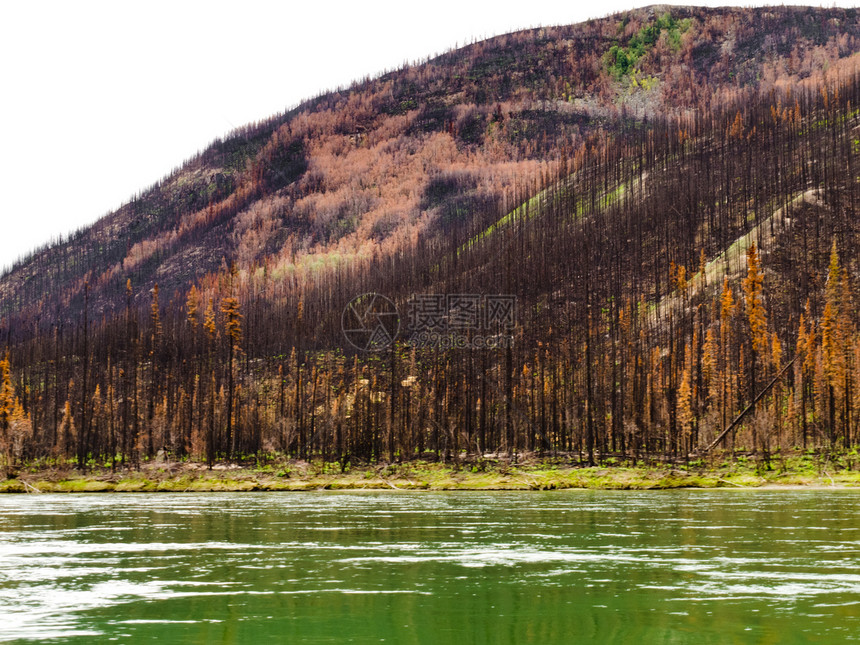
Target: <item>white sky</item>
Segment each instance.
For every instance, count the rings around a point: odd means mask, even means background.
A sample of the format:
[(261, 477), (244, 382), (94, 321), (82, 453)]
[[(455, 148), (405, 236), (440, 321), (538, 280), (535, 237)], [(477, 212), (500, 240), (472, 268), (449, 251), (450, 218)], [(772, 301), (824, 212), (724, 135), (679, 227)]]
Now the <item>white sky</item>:
[[(80, 0), (55, 2), (18, 1), (3, 4), (0, 13), (0, 269), (51, 238), (92, 222), (164, 176), (214, 139), (237, 126), (271, 116), (323, 91), (477, 39), (532, 26), (572, 23), (652, 3), (614, 0), (599, 2), (528, 0), (469, 3), (463, 0), (439, 0), (429, 3), (382, 0), (262, 2), (258, 0), (173, 2), (99, 2)], [(725, 2), (690, 1), (719, 6)], [(836, 2), (837, 6), (853, 6), (855, 2)]]

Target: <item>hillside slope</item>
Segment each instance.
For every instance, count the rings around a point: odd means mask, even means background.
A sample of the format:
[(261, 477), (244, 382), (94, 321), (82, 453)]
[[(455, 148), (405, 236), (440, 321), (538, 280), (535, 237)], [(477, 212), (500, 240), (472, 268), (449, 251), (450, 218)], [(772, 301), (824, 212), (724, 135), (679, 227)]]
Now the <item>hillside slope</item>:
[(571, 26), (531, 30), (494, 38), (316, 99), (261, 124), (245, 127), (212, 146), (113, 214), (59, 244), (40, 250), (17, 264), (0, 279), (0, 314), (71, 323), (83, 304), (83, 287), (89, 284), (91, 310), (100, 312), (125, 306), (126, 280), (131, 279), (134, 296), (142, 305), (156, 282), (165, 294), (184, 293), (193, 282), (236, 261), (243, 271), (264, 265), (272, 276), (397, 250), (418, 235), (446, 234), (470, 224), (476, 214), (502, 205), (514, 190), (535, 185), (555, 167), (564, 149), (572, 154), (593, 137), (614, 133), (632, 121), (720, 106), (750, 88), (786, 87), (818, 74), (859, 50), (860, 28), (855, 10), (666, 8), (657, 6)]
[(599, 459), (689, 458), (719, 445), (765, 456), (795, 446), (851, 451), (860, 437), (860, 321), (855, 294), (860, 268), (860, 167), (860, 76), (856, 73), (857, 15), (852, 10), (714, 10), (653, 8), (578, 25), (503, 36), (319, 99), (218, 143), (123, 209), (62, 244), (39, 252), (6, 275), (0, 284), (8, 358), (0, 363), (0, 452), (7, 463), (47, 455), (78, 464), (136, 464), (160, 452), (209, 461), (273, 455), (350, 462), (499, 457), (537, 451), (595, 463)]

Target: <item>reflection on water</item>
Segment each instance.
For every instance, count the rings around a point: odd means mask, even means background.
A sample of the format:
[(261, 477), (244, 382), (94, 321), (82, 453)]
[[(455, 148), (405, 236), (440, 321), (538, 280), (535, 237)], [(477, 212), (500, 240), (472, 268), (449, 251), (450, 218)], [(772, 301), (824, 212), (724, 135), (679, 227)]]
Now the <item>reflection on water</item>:
[(720, 491), (497, 493), (360, 493), (69, 495), (3, 496), (0, 500), (0, 641), (106, 642), (249, 643), (257, 641), (331, 643), (599, 643), (854, 642), (860, 637), (860, 491)]

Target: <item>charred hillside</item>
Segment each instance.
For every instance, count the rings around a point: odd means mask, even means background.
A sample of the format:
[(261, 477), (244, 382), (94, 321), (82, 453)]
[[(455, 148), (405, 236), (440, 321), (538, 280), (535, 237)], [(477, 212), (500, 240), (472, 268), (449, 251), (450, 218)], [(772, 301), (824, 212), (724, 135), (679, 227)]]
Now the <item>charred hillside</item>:
[(98, 223), (23, 259), (0, 279), (0, 314), (13, 319), (73, 323), (82, 309), (84, 283), (88, 284), (93, 312), (115, 312), (125, 306), (126, 281), (131, 278), (136, 306), (145, 307), (149, 291), (157, 282), (165, 294), (184, 293), (193, 282), (218, 273), (235, 260), (244, 271), (263, 265), (278, 276), (299, 267), (370, 257), (375, 251), (391, 252), (416, 235), (446, 235), (517, 188), (540, 180), (560, 159), (562, 149), (580, 149), (593, 133), (615, 134), (629, 122), (720, 106), (744, 89), (786, 86), (819, 74), (857, 51), (858, 23), (855, 10), (780, 8), (750, 10), (652, 7), (576, 25), (524, 31), (494, 38), (314, 99), (289, 112), (232, 133)]
[[(346, 462), (426, 458), (447, 459), (535, 451), (595, 460), (611, 456), (692, 456), (719, 444), (766, 455), (797, 445), (843, 450), (855, 446), (860, 428), (860, 340), (854, 291), (860, 264), (857, 223), (860, 80), (854, 70), (856, 14), (840, 10), (673, 10), (649, 9), (571, 27), (523, 32), (487, 41), (324, 97), (215, 145), (152, 190), (78, 237), (39, 252), (6, 275), (2, 284), (9, 360), (1, 365), (0, 425), (6, 462), (51, 454), (77, 462), (138, 463), (159, 451), (206, 460), (275, 454)], [(345, 331), (369, 322), (377, 333), (386, 310), (352, 321), (349, 302), (364, 292), (384, 294), (400, 314), (401, 333), (363, 351)], [(120, 234), (139, 215), (140, 238)], [(48, 292), (48, 280), (71, 286), (59, 293)]]

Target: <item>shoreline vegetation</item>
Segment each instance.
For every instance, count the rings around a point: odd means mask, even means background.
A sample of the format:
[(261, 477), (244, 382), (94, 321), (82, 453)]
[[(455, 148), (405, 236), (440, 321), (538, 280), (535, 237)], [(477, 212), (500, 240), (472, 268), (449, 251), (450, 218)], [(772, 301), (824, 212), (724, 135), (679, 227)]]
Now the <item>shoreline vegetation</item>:
[(608, 490), (653, 490), (705, 488), (860, 488), (860, 456), (855, 452), (837, 454), (800, 451), (767, 456), (718, 454), (704, 460), (674, 463), (658, 460), (621, 460), (609, 458), (596, 466), (579, 466), (575, 459), (544, 458), (536, 455), (520, 456), (515, 462), (504, 457), (455, 462), (415, 461), (400, 463), (359, 465), (279, 459), (216, 463), (210, 470), (205, 463), (159, 459), (147, 461), (135, 469), (93, 466), (87, 473), (76, 470), (73, 463), (36, 462), (7, 473), (7, 478), (0, 482), (0, 493), (171, 492), (210, 492), (362, 490), (497, 491), (583, 489)]
[[(77, 465), (156, 458), (158, 451), (210, 460), (276, 452), (310, 461), (390, 462), (443, 454), (561, 451), (577, 455), (700, 455), (717, 446), (742, 447), (761, 455), (798, 446), (851, 451), (860, 440), (860, 230), (854, 221), (860, 198), (860, 71), (860, 21), (848, 10), (674, 8), (662, 15), (652, 7), (574, 26), (515, 32), (334, 92), (218, 143), (99, 223), (20, 261), (0, 283), (0, 455), (9, 463), (75, 458)], [(618, 103), (621, 95), (658, 82), (653, 102)], [(580, 470), (557, 483), (579, 483)], [(766, 35), (780, 33), (779, 53)]]

